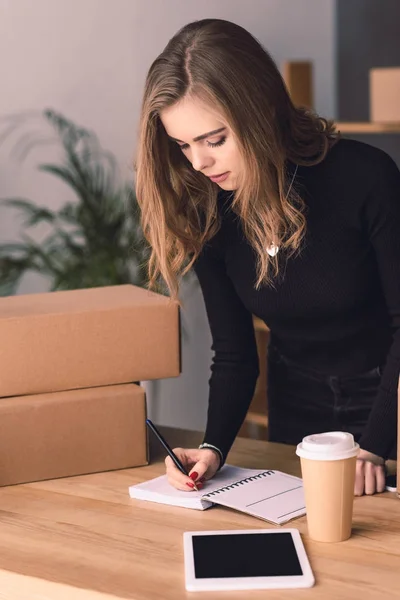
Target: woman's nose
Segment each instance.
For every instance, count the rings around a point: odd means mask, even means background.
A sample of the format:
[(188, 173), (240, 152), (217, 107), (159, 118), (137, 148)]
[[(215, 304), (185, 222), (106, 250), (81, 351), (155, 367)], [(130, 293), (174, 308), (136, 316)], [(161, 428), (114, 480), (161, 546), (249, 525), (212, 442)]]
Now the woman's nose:
[(196, 151), (192, 150), (192, 165), (194, 169), (198, 171), (202, 171), (213, 164), (213, 160), (212, 157), (201, 151)]

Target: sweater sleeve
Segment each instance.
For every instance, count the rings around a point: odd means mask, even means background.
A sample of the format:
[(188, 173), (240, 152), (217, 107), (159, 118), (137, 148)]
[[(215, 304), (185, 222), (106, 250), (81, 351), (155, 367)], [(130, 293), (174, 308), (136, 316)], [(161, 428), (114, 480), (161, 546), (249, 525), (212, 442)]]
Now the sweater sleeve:
[(206, 430), (203, 441), (218, 447), (222, 452), (225, 459), (243, 422), (254, 393), (255, 386), (259, 371), (258, 357), (252, 315), (243, 305), (235, 290), (232, 282), (227, 274), (224, 259), (209, 242), (203, 249), (194, 266), (202, 291), (211, 332), (213, 356), (209, 384), (209, 399)]
[(382, 374), (381, 383), (378, 393), (360, 442), (361, 447), (387, 459), (391, 449), (395, 446), (397, 433), (397, 412), (398, 408), (397, 391), (400, 369), (400, 172), (396, 165), (388, 155), (382, 153), (382, 159), (376, 167), (377, 177), (366, 202), (364, 209), (364, 216), (369, 239), (374, 249), (381, 280), (382, 287), (391, 321), (392, 331), (392, 342)]

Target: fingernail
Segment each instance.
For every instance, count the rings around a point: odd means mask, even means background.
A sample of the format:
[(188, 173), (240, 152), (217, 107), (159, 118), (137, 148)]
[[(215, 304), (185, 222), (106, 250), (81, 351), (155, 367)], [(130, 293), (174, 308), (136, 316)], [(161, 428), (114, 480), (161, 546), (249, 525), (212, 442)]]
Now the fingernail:
[(202, 483), (196, 483), (196, 486), (198, 490), (202, 489), (203, 485)]
[(190, 488), (194, 488), (194, 484), (190, 482), (186, 482), (186, 485), (190, 487)]
[(193, 472), (189, 475), (190, 477), (194, 482), (198, 477), (198, 473), (197, 472)]

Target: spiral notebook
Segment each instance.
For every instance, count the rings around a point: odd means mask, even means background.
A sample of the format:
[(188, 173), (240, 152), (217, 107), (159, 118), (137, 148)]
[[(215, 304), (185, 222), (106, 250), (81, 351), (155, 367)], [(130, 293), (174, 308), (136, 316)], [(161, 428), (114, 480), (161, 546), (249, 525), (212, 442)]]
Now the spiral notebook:
[(305, 514), (305, 505), (302, 480), (298, 478), (279, 471), (271, 470), (260, 471), (225, 465), (210, 481), (206, 481), (202, 490), (197, 492), (193, 491), (183, 492), (176, 489), (169, 484), (165, 475), (156, 478), (130, 487), (128, 495), (132, 498), (199, 510), (204, 510), (216, 504), (246, 513), (274, 524), (280, 525)]

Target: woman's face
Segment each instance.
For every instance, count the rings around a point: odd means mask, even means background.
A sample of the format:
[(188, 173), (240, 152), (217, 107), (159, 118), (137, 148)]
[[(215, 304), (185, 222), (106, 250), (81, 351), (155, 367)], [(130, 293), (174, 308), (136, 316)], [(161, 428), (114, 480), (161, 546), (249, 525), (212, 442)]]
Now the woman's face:
[(190, 162), (193, 168), (212, 180), (225, 190), (236, 190), (238, 177), (243, 172), (243, 160), (231, 130), (219, 119), (221, 118), (203, 103), (191, 98), (185, 98), (160, 112), (160, 118), (169, 137), (180, 146), (182, 152)]

